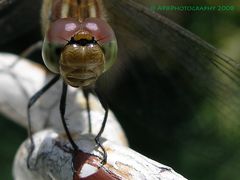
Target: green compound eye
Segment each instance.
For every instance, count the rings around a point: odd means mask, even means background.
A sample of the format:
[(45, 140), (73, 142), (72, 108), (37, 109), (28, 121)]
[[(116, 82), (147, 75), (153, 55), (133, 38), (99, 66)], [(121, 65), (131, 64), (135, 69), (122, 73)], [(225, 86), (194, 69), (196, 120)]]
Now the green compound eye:
[(45, 38), (44, 41), (42, 50), (42, 54), (43, 60), (48, 69), (54, 73), (59, 73), (59, 61), (61, 53), (61, 51), (64, 46), (64, 45), (52, 43), (47, 41)]
[(114, 63), (117, 57), (117, 50), (118, 50), (116, 38), (113, 39), (109, 42), (102, 45), (101, 45), (104, 52), (106, 62), (105, 63), (104, 71), (107, 71)]

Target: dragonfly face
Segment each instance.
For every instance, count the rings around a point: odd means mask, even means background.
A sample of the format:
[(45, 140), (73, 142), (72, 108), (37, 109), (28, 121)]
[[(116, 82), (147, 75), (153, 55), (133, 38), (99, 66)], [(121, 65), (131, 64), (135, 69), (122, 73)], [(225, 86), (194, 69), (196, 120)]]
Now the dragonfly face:
[(102, 73), (111, 67), (114, 62), (116, 58), (117, 52), (117, 42), (114, 33), (112, 29), (107, 23), (107, 22), (99, 18), (86, 18), (82, 20), (81, 18), (73, 18), (70, 17), (66, 18), (60, 18), (50, 24), (45, 36), (44, 41), (42, 53), (43, 59), (45, 64), (49, 70), (55, 73), (60, 73), (66, 83), (74, 87), (84, 87), (89, 86), (95, 83), (95, 82)]

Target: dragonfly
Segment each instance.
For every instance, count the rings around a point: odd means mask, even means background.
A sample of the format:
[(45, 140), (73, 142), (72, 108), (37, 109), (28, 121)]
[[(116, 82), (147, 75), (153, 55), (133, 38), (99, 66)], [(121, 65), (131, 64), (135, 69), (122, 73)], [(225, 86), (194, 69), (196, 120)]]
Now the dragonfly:
[[(196, 121), (208, 123), (213, 120), (219, 124), (226, 121), (231, 122), (237, 127), (239, 124), (238, 120), (239, 114), (238, 108), (240, 103), (239, 98), (239, 62), (225, 55), (214, 47), (197, 36), (161, 15), (152, 11), (147, 7), (143, 5), (141, 1), (133, 0), (102, 0), (108, 16), (107, 20), (115, 32), (118, 44), (118, 56), (116, 61), (110, 69), (102, 75), (96, 85), (100, 90), (111, 108), (123, 123), (125, 129), (130, 132), (134, 130), (130, 137), (130, 142), (135, 142), (135, 144), (146, 144), (158, 150), (161, 144), (168, 143), (175, 140), (173, 136), (174, 132), (179, 130), (183, 121), (188, 122)], [(167, 122), (167, 126), (163, 126), (163, 121)], [(149, 142), (150, 138), (153, 143)]]
[(46, 66), (51, 72), (57, 74), (46, 85), (30, 98), (27, 111), (29, 135), (31, 144), (29, 154), (27, 158), (27, 165), (31, 170), (30, 163), (31, 155), (35, 147), (31, 127), (31, 114), (30, 109), (39, 98), (61, 78), (63, 79), (62, 93), (60, 99), (60, 113), (63, 126), (70, 143), (74, 151), (76, 152), (80, 151), (73, 139), (66, 123), (65, 116), (66, 104), (68, 85), (77, 88), (82, 88), (86, 101), (86, 105), (88, 113), (89, 123), (89, 133), (92, 133), (91, 128), (91, 120), (89, 98), (89, 93), (92, 93), (96, 95), (105, 111), (104, 117), (101, 128), (95, 138), (96, 144), (102, 149), (103, 153), (102, 164), (106, 164), (107, 156), (106, 151), (100, 142), (100, 138), (104, 130), (107, 121), (108, 113), (108, 106), (98, 91), (95, 87), (95, 83), (101, 74), (108, 70), (114, 62), (117, 56), (117, 43), (114, 32), (109, 24), (106, 22), (104, 10), (101, 1), (89, 0), (69, 0), (65, 1), (51, 0), (53, 1), (44, 0), (42, 6), (42, 20), (43, 34), (45, 35), (42, 47), (42, 54), (43, 60)]

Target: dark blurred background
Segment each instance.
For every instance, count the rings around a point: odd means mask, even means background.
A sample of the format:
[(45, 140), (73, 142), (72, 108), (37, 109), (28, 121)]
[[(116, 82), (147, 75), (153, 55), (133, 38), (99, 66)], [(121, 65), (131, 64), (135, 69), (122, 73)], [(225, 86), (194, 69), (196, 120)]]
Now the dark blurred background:
[[(190, 179), (208, 180), (217, 179), (238, 179), (240, 166), (240, 144), (239, 140), (240, 132), (240, 127), (235, 127), (227, 121), (223, 123), (213, 119), (212, 117), (212, 121), (198, 121), (193, 118), (191, 120), (173, 119), (170, 121), (163, 119), (156, 124), (151, 124), (151, 118), (148, 122), (133, 120), (131, 115), (131, 109), (134, 103), (121, 102), (122, 97), (112, 97), (109, 101), (110, 106), (120, 121), (127, 134), (131, 147), (145, 155), (164, 164), (168, 165), (181, 174)], [(240, 10), (236, 0), (229, 1), (221, 0), (226, 5), (235, 5), (238, 9), (234, 11), (206, 12), (160, 12), (184, 27), (195, 33), (208, 42), (220, 49), (226, 54), (235, 59), (240, 60), (239, 46), (240, 38)], [(0, 52), (10, 52), (18, 54), (35, 42), (42, 38), (41, 37), (39, 16), (41, 0), (29, 1), (31, 0), (5, 0), (0, 6), (0, 26), (1, 30), (0, 37)], [(1, 170), (0, 175), (1, 179), (12, 179), (11, 172), (12, 164), (15, 153), (21, 143), (26, 139), (27, 135), (26, 130), (15, 124), (5, 117), (1, 116), (0, 130), (1, 134), (0, 164)], [(144, 2), (149, 8), (153, 5), (189, 4), (191, 1), (173, 1), (169, 2), (149, 1)], [(152, 118), (147, 116), (149, 111), (154, 117), (155, 110), (147, 109), (147, 105), (135, 112), (137, 117)], [(141, 80), (136, 80), (135, 83), (130, 85), (140, 88), (145, 88), (145, 91), (151, 90), (150, 86), (146, 88)], [(218, 5), (220, 0), (211, 1), (201, 0), (201, 4), (207, 5), (214, 3)], [(41, 62), (40, 52), (36, 52), (31, 58), (37, 61)], [(159, 104), (155, 104), (154, 107), (161, 107), (166, 103), (170, 104), (176, 102), (163, 102), (159, 99)], [(117, 88), (112, 88), (113, 92), (120, 90)], [(139, 95), (137, 92), (128, 92), (131, 94)], [(123, 86), (129, 86), (126, 84), (120, 84)], [(233, 131), (238, 133), (231, 134)], [(118, 93), (112, 92), (113, 95)]]

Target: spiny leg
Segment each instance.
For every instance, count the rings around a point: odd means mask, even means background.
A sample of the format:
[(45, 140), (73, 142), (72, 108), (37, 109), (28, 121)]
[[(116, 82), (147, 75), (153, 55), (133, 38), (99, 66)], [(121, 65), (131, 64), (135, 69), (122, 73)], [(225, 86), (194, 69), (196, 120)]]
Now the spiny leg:
[(60, 76), (58, 75), (57, 75), (52, 79), (42, 88), (31, 97), (28, 103), (27, 110), (28, 127), (28, 135), (30, 139), (30, 149), (27, 159), (27, 165), (28, 169), (32, 169), (30, 167), (30, 159), (33, 151), (35, 147), (35, 146), (32, 135), (33, 134), (32, 131), (31, 118), (30, 113), (30, 109), (34, 104), (41, 96), (42, 95), (53, 85), (59, 80)]
[(21, 58), (26, 58), (30, 56), (31, 54), (37, 50), (42, 48), (42, 46), (43, 42), (41, 41), (37, 41), (37, 42), (33, 44), (22, 52), (19, 56), (17, 60), (8, 67), (11, 68), (15, 66), (15, 64), (17, 64)]
[(89, 134), (93, 133), (92, 132), (91, 116), (90, 111), (89, 96), (90, 92), (89, 91), (89, 89), (83, 89), (83, 93), (86, 100), (86, 104), (88, 116), (88, 120), (89, 130)]
[(97, 89), (93, 89), (93, 93), (97, 96), (101, 104), (105, 111), (104, 117), (100, 130), (96, 136), (95, 139), (96, 144), (102, 149), (103, 153), (103, 159), (101, 163), (102, 163), (102, 165), (106, 164), (107, 160), (107, 154), (104, 148), (100, 142), (100, 138), (105, 128), (106, 123), (107, 121), (108, 113), (108, 109), (109, 109), (108, 105), (100, 93), (100, 92), (97, 91)]
[(20, 61), (24, 58), (28, 57), (29, 56), (38, 49), (41, 49), (42, 45), (42, 41), (39, 41), (35, 43), (22, 52), (16, 59), (13, 63), (4, 69), (1, 69), (0, 72), (10, 72), (10, 74), (12, 74), (11, 71), (8, 71), (12, 68)]
[(60, 103), (60, 113), (63, 126), (67, 136), (74, 150), (74, 151), (78, 151), (79, 150), (77, 145), (76, 144), (73, 140), (73, 138), (72, 138), (67, 126), (66, 121), (64, 117), (65, 113), (66, 105), (67, 87), (67, 84), (63, 81), (62, 93)]

